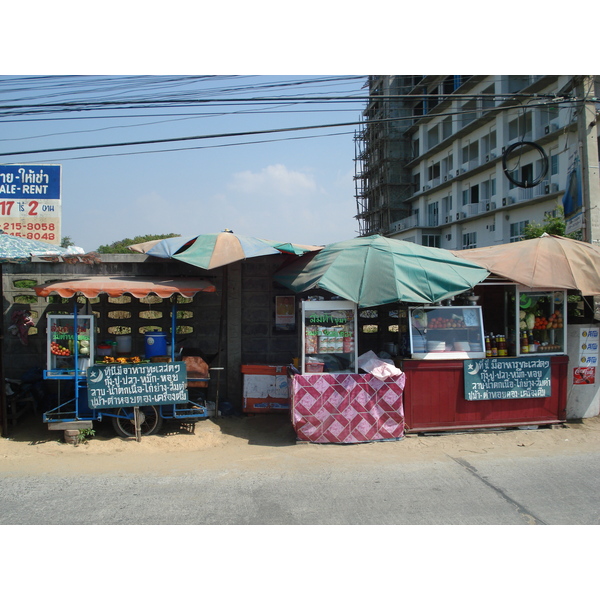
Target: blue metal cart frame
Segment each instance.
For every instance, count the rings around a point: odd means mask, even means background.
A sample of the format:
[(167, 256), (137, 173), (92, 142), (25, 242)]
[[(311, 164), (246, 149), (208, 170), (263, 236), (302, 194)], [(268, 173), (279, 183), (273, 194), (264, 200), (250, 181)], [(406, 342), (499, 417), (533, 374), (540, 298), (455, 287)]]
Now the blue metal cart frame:
[[(115, 412), (98, 410), (89, 408), (87, 398), (87, 375), (79, 369), (79, 361), (78, 328), (77, 324), (78, 314), (77, 302), (75, 302), (73, 315), (74, 325), (74, 362), (75, 368), (71, 370), (44, 370), (44, 379), (51, 380), (63, 381), (72, 381), (74, 385), (74, 397), (43, 414), (43, 423), (90, 421), (101, 421), (105, 417), (123, 420), (129, 422), (134, 420), (134, 408), (120, 408)], [(157, 414), (160, 420), (165, 419), (177, 419), (183, 421), (195, 421), (209, 417), (205, 406), (188, 399), (188, 404), (184, 407), (176, 404), (162, 405), (151, 407)], [(175, 346), (177, 306), (173, 304), (171, 318), (171, 360), (175, 360)], [(188, 381), (200, 381), (209, 382), (211, 378), (188, 378)], [(152, 431), (152, 433), (157, 432), (161, 424)], [(118, 431), (122, 429), (115, 427)]]

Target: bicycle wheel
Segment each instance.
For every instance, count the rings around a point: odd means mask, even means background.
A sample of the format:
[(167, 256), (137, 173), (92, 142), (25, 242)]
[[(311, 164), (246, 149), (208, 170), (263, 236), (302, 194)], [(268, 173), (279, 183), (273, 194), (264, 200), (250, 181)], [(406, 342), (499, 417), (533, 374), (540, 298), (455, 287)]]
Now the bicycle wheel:
[[(146, 406), (140, 408), (141, 430), (141, 435), (151, 435), (155, 434), (160, 430), (163, 420), (158, 408), (154, 406)], [(129, 409), (119, 408), (116, 415), (126, 415), (113, 418), (113, 426), (116, 432), (122, 437), (134, 437), (136, 434), (134, 417), (132, 408)]]

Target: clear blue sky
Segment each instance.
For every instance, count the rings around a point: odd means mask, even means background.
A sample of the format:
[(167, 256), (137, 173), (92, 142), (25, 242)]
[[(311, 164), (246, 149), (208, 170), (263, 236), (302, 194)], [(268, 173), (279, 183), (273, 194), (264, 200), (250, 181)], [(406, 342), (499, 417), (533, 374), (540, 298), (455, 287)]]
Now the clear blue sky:
[[(365, 101), (289, 102), (296, 97), (365, 97), (365, 76), (325, 76), (219, 76), (174, 82), (172, 78), (108, 76), (25, 78), (0, 78), (0, 121), (3, 130), (0, 152), (23, 152), (14, 156), (0, 158), (1, 163), (62, 164), (62, 234), (87, 251), (130, 236), (175, 233), (190, 236), (229, 228), (242, 234), (307, 244), (326, 244), (356, 236), (354, 175), (356, 125), (265, 134), (107, 148), (91, 148), (64, 152), (62, 148), (270, 130), (358, 122)], [(47, 103), (171, 99), (215, 99), (212, 103), (198, 105), (104, 108), (96, 110), (66, 111), (63, 106), (48, 112), (20, 114), (14, 109), (1, 109), (8, 104), (43, 106)], [(265, 98), (269, 101), (247, 102), (247, 98)], [(27, 152), (41, 149), (49, 151), (41, 154)]]

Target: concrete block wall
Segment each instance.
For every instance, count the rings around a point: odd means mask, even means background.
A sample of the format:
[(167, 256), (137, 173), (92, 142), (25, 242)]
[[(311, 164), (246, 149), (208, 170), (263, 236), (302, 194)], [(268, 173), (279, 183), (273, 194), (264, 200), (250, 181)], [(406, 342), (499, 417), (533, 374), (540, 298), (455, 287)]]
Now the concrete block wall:
[[(285, 257), (277, 255), (255, 258), (210, 271), (205, 271), (175, 260), (163, 260), (143, 255), (101, 255), (102, 263), (97, 265), (50, 263), (36, 259), (29, 263), (3, 265), (3, 321), (4, 327), (3, 358), (6, 377), (19, 378), (32, 367), (46, 368), (46, 333), (47, 313), (59, 310), (72, 313), (75, 299), (62, 303), (50, 303), (44, 298), (37, 298), (32, 289), (15, 287), (17, 281), (30, 280), (38, 284), (56, 280), (105, 275), (110, 276), (190, 276), (207, 278), (217, 286), (217, 293), (197, 293), (191, 304), (178, 304), (178, 310), (193, 311), (193, 319), (178, 320), (178, 325), (193, 326), (193, 334), (177, 334), (177, 346), (197, 349), (209, 356), (218, 354), (221, 328), (221, 355), (213, 360), (212, 365), (225, 367), (220, 376), (220, 398), (241, 409), (242, 395), (241, 364), (289, 364), (297, 353), (299, 332), (275, 333), (275, 295), (290, 295), (290, 291), (273, 281), (272, 276)], [(135, 299), (126, 304), (110, 304), (106, 295), (101, 295), (99, 302), (90, 305), (91, 310), (99, 312), (97, 341), (115, 337), (107, 333), (108, 326), (127, 325), (132, 327), (133, 354), (144, 354), (144, 335), (138, 331), (141, 325), (159, 325), (163, 331), (169, 331), (171, 323), (170, 312), (171, 300), (164, 300), (159, 304), (141, 304)], [(8, 332), (13, 312), (18, 310), (32, 310), (36, 327), (24, 345)], [(163, 311), (162, 319), (156, 320), (139, 319), (139, 311), (155, 309)], [(132, 316), (129, 322), (109, 319), (106, 313), (119, 310), (130, 311)], [(16, 302), (19, 296), (33, 296), (34, 302)], [(210, 384), (208, 397), (214, 399), (217, 385)], [(223, 281), (227, 281), (227, 292), (223, 298)], [(216, 382), (217, 374), (213, 372), (212, 376)], [(86, 304), (79, 304), (80, 311)]]

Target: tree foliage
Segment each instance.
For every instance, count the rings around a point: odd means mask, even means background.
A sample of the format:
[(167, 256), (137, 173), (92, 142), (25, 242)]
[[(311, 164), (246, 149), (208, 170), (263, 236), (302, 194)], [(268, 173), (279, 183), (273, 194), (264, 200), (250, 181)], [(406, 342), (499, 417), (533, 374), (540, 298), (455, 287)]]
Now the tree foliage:
[(543, 223), (530, 222), (525, 227), (523, 233), (523, 239), (533, 239), (539, 237), (544, 233), (552, 235), (558, 235), (564, 237), (576, 239), (578, 236), (577, 232), (570, 234), (566, 234), (566, 224), (562, 207), (558, 207), (554, 214), (548, 213), (544, 218)]
[(137, 236), (133, 238), (126, 238), (122, 240), (114, 242), (111, 244), (98, 246), (97, 252), (101, 254), (131, 254), (136, 253), (129, 249), (128, 246), (159, 239), (163, 239), (181, 236), (177, 233), (168, 233), (170, 234), (153, 235)]

